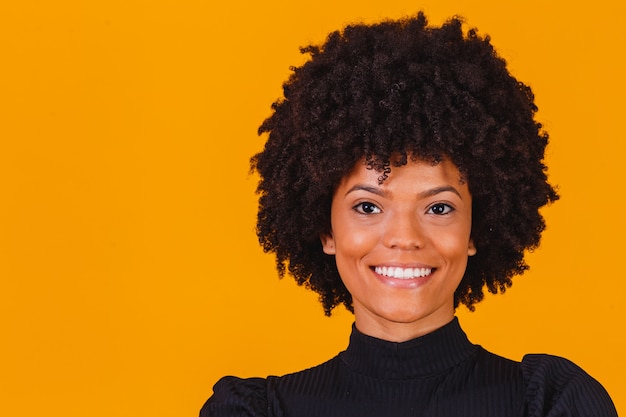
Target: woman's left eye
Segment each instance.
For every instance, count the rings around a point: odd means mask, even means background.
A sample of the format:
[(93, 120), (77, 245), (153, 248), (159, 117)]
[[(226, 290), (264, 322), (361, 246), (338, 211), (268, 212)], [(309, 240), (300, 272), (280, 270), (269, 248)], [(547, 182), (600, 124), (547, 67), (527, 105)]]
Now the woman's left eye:
[(438, 203), (433, 205), (429, 208), (428, 212), (437, 215), (444, 215), (449, 213), (453, 211), (454, 209), (453, 207), (447, 204), (443, 203)]

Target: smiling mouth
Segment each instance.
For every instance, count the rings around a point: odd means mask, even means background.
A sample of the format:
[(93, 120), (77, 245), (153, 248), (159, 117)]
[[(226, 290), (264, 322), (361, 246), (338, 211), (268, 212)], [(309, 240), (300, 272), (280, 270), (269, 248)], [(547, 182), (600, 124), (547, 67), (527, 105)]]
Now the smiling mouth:
[(395, 267), (377, 266), (373, 268), (376, 273), (383, 276), (388, 277), (399, 279), (408, 279), (421, 278), (425, 277), (429, 275), (433, 272), (433, 268), (407, 268)]

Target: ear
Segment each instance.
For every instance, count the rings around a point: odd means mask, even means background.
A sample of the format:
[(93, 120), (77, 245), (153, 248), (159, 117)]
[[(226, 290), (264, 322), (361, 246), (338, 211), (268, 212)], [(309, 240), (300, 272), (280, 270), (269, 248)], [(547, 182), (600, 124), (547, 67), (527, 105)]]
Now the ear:
[(472, 256), (476, 254), (477, 252), (477, 250), (474, 244), (473, 239), (470, 238), (468, 246), (468, 256)]
[(334, 238), (331, 233), (327, 234), (322, 234), (320, 235), (320, 239), (322, 244), (323, 252), (326, 254), (330, 255), (334, 255), (336, 254), (336, 250)]

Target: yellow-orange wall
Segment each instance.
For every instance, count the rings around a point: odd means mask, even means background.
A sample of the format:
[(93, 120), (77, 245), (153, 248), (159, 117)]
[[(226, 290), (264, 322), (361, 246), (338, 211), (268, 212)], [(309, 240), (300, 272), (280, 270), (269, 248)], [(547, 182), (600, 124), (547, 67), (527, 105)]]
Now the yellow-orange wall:
[(425, 0), (205, 1), (175, 0), (5, 1), (0, 5), (0, 416), (194, 416), (211, 391), (212, 384), (222, 375), (259, 376), (295, 371), (326, 360), (345, 347), (352, 317), (343, 310), (326, 319), (313, 294), (275, 276), (272, 257), (262, 254), (255, 237), (255, 178), (248, 176), (248, 157), (263, 146), (255, 130), (269, 110), (291, 65), (303, 62), (297, 47), (322, 40), (326, 33), (351, 21), (397, 17), (424, 9), (434, 24), (453, 14), (461, 14), (482, 33), (488, 33), (516, 76), (534, 87), (542, 120), (553, 138), (548, 152), (551, 180), (559, 185), (563, 200), (544, 211), (549, 225), (541, 248), (529, 257), (532, 271), (519, 278), (505, 296), (490, 296), (472, 314), (461, 308), (458, 313), (471, 339), (500, 354), (519, 360), (525, 352), (549, 352), (573, 359), (606, 386), (622, 414), (626, 412), (626, 336), (624, 318), (626, 240), (625, 190), (625, 49), (624, 1), (598, 0), (580, 8), (570, 1), (518, 0)]

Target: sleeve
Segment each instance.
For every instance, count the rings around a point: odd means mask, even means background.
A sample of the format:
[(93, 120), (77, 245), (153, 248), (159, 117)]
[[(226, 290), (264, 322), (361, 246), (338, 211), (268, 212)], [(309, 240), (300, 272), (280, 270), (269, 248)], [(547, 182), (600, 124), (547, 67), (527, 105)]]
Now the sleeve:
[(200, 411), (200, 417), (269, 417), (267, 394), (267, 381), (262, 378), (252, 378), (244, 379), (228, 376), (219, 380), (213, 387), (214, 394), (209, 398)]
[(594, 379), (578, 366), (566, 359), (548, 355), (533, 354), (527, 355), (522, 359), (521, 366), (527, 385), (526, 405), (527, 417), (617, 417), (616, 409), (606, 390)]

